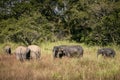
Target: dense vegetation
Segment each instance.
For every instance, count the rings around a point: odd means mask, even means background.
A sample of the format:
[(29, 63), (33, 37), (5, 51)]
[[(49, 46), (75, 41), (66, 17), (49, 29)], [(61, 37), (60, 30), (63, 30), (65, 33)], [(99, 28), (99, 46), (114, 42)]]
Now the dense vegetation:
[(78, 42), (83, 42), (87, 44), (101, 45), (114, 44), (120, 45), (120, 1), (118, 0), (0, 0), (0, 43), (7, 42), (5, 41), (13, 42), (17, 42), (15, 43), (21, 42), (27, 45), (29, 44), (38, 43), (45, 41), (51, 41), (66, 40), (74, 40)]

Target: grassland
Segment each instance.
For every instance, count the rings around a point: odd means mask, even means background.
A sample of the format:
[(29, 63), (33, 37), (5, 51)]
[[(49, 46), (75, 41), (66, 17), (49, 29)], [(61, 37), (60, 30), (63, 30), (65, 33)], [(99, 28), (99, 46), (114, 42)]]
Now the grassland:
[[(39, 61), (33, 60), (23, 62), (17, 61), (14, 54), (10, 56), (5, 54), (4, 53), (2, 49), (6, 44), (2, 44), (0, 47), (1, 50), (0, 55), (0, 80), (120, 80), (120, 52), (119, 47), (115, 46), (107, 46), (115, 49), (116, 53), (116, 54), (115, 58), (111, 59), (112, 58), (103, 58), (102, 56), (96, 57), (96, 53), (98, 48), (101, 48), (98, 46), (88, 46), (86, 45), (73, 42), (65, 41), (60, 41), (58, 42), (50, 43), (48, 42), (40, 44), (39, 45), (41, 48), (41, 58)], [(52, 50), (53, 46), (58, 45), (62, 45), (60, 44), (69, 45), (75, 45), (73, 44), (81, 45), (84, 49), (84, 53), (83, 58), (69, 58), (65, 57), (61, 59), (53, 59), (52, 56)], [(14, 52), (14, 49), (19, 45), (17, 44), (9, 43), (13, 49), (12, 52)]]

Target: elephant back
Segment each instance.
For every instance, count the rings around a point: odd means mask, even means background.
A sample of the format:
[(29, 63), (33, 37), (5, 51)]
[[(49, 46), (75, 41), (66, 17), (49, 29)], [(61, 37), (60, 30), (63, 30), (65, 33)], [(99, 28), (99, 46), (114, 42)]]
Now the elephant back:
[(28, 59), (29, 55), (28, 57), (29, 52), (28, 48), (23, 46), (18, 46), (20, 47), (17, 47), (15, 51), (16, 57), (17, 59), (22, 61), (23, 60)]
[(36, 45), (29, 45), (28, 47), (30, 50), (30, 58), (35, 59), (36, 59), (40, 58), (41, 52), (40, 47)]

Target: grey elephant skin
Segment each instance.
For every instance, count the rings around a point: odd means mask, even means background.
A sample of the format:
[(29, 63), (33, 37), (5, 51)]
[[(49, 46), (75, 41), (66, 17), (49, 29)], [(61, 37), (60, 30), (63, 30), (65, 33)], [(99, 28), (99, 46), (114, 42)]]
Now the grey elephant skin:
[(79, 45), (62, 45), (58, 46), (55, 46), (53, 49), (53, 57), (55, 58), (59, 57), (57, 58), (62, 58), (63, 56), (72, 57), (82, 57), (83, 55), (83, 51), (84, 51), (82, 47)]
[(40, 47), (36, 45), (29, 45), (28, 47), (30, 50), (30, 58), (33, 59), (40, 59), (41, 53)]
[(101, 55), (105, 57), (113, 57), (111, 58), (115, 57), (116, 53), (113, 49), (109, 48), (100, 48), (102, 49), (98, 49), (97, 54), (97, 58), (100, 54)]
[(9, 46), (5, 46), (4, 50), (5, 48), (5, 53), (8, 54), (12, 55), (11, 54), (11, 47)]
[(59, 50), (62, 48), (64, 48), (68, 46), (66, 45), (60, 45), (58, 46), (54, 46), (52, 52), (53, 50), (53, 58), (58, 58), (56, 57), (62, 58), (64, 56), (66, 55), (63, 53), (62, 53), (58, 55)]
[(15, 53), (17, 60), (24, 61), (25, 60), (30, 59), (30, 51), (27, 47), (21, 46), (20, 46), (16, 48)]

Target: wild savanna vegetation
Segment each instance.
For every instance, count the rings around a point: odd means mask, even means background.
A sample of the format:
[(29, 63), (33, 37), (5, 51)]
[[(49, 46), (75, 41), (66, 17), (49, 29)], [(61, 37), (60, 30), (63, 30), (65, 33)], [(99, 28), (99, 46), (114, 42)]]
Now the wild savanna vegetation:
[[(119, 65), (120, 57), (120, 4), (120, 0), (0, 0), (0, 80), (119, 80), (120, 78), (120, 63)], [(84, 53), (82, 58), (72, 58), (64, 57), (61, 59), (53, 59), (52, 52), (53, 47), (57, 45), (80, 45), (84, 48)], [(33, 60), (21, 62), (17, 60), (13, 51), (20, 45), (28, 46), (32, 44), (37, 44), (41, 49), (41, 57), (39, 61)], [(110, 47), (116, 51), (116, 56), (113, 58), (108, 58), (101, 56), (97, 57), (97, 50), (102, 47)], [(3, 49), (6, 45), (10, 45), (12, 49), (12, 55), (6, 55)]]
[[(120, 76), (120, 63), (119, 65), (120, 57), (120, 51), (118, 47), (114, 46), (106, 46), (115, 49), (116, 53), (116, 54), (115, 58), (108, 58), (100, 56), (97, 59), (97, 50), (101, 47), (97, 46), (88, 46), (84, 44), (80, 44), (75, 42), (63, 41), (59, 41), (57, 42), (50, 42), (39, 45), (40, 46), (42, 51), (41, 58), (40, 60), (33, 60), (22, 62), (21, 62), (18, 60), (16, 60), (15, 55), (7, 55), (2, 52), (0, 56), (0, 80), (119, 80)], [(82, 58), (72, 58), (64, 57), (61, 59), (58, 58), (54, 59), (53, 60), (52, 51), (52, 47), (56, 45), (61, 45), (59, 44), (74, 45), (81, 45), (84, 49), (84, 54)], [(14, 49), (16, 44), (13, 45), (13, 42), (12, 45), (13, 49)], [(14, 52), (14, 50), (12, 51)]]

